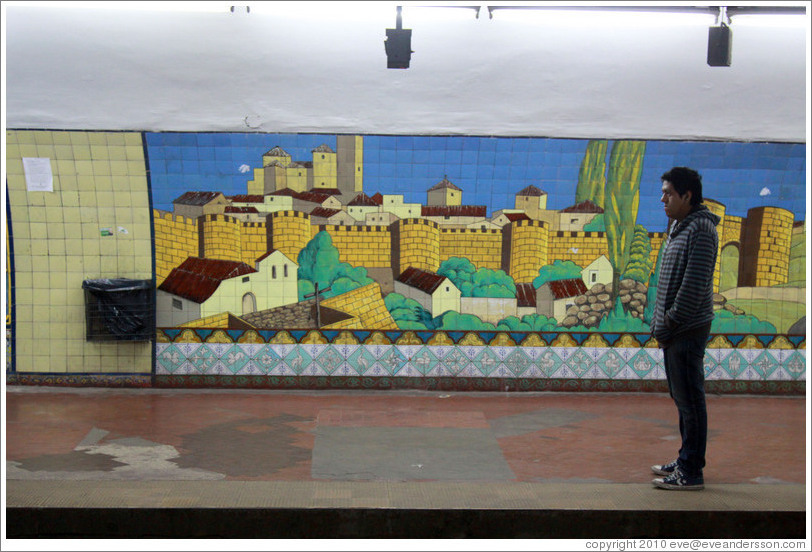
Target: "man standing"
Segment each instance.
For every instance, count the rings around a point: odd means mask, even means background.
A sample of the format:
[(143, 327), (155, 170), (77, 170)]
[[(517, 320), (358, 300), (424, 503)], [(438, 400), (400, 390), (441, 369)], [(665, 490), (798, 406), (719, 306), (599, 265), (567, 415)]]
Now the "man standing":
[(694, 170), (686, 167), (675, 167), (662, 175), (662, 200), (669, 223), (661, 262), (654, 315), (651, 325), (651, 333), (663, 350), (665, 367), (669, 390), (678, 410), (681, 442), (678, 458), (667, 464), (652, 466), (652, 472), (662, 476), (651, 481), (656, 487), (671, 490), (700, 490), (704, 488), (703, 472), (707, 437), (707, 414), (704, 386), (704, 355), (713, 318), (713, 277), (717, 259), (718, 239), (716, 227), (720, 219), (703, 205), (701, 176)]

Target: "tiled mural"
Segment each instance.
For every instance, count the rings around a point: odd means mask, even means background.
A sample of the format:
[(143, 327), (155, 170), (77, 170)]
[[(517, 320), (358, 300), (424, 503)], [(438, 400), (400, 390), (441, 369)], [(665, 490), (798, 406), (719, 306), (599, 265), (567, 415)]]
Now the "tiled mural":
[[(64, 206), (77, 193), (67, 189), (86, 170), (93, 175), (96, 220), (83, 221), (77, 239), (106, 243), (100, 228), (109, 228), (118, 247), (83, 259), (85, 278), (134, 276), (121, 228), (146, 220), (136, 233), (142, 239), (152, 223), (148, 254), (154, 266), (157, 331), (152, 373), (158, 385), (225, 385), (283, 387), (391, 387), (513, 389), (664, 389), (661, 355), (648, 334), (666, 220), (660, 202), (660, 175), (675, 165), (692, 166), (703, 175), (706, 203), (719, 216), (720, 252), (714, 284), (717, 313), (706, 359), (708, 384), (724, 390), (778, 392), (803, 389), (805, 378), (805, 148), (803, 144), (695, 142), (441, 136), (377, 136), (235, 133), (74, 133), (9, 131), (8, 182), (15, 276), (26, 272), (43, 253), (19, 256), (17, 238), (30, 239), (34, 221), (25, 221), (25, 209), (44, 192), (26, 192), (21, 157), (50, 157)], [(103, 158), (41, 142), (64, 140), (63, 134), (107, 140)], [(27, 307), (25, 290), (15, 295), (9, 329), (16, 336), (14, 358), (21, 358), (18, 309)], [(14, 376), (43, 371), (17, 363)], [(131, 188), (147, 175), (148, 189)]]

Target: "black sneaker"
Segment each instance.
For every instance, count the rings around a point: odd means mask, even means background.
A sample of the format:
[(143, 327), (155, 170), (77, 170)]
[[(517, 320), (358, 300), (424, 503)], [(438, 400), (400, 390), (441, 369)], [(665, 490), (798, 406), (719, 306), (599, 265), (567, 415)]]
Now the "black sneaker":
[(667, 476), (671, 475), (678, 467), (678, 460), (675, 460), (667, 464), (661, 465), (655, 465), (651, 466), (652, 472), (658, 475)]
[(684, 475), (679, 469), (675, 469), (672, 474), (663, 478), (656, 478), (651, 481), (658, 488), (670, 490), (700, 490), (704, 489), (704, 481), (701, 475), (692, 477)]

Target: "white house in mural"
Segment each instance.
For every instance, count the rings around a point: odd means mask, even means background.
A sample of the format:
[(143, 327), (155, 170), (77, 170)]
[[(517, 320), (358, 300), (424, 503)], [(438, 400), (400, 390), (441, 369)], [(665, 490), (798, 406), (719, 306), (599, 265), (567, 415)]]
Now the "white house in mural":
[(158, 326), (177, 326), (191, 321), (226, 312), (241, 315), (298, 302), (297, 276), (298, 265), (285, 256), (281, 251), (273, 250), (258, 258), (254, 267), (242, 262), (225, 260), (190, 257), (170, 273), (157, 289), (156, 298), (156, 322)]
[(307, 192), (297, 193), (293, 198), (293, 210), (299, 211), (305, 213), (310, 213), (315, 207), (322, 207), (328, 209), (342, 209), (342, 204), (338, 196), (340, 195), (337, 189), (322, 189), (317, 191), (313, 190)]
[(364, 222), (365, 225), (370, 226), (388, 226), (400, 219), (394, 213), (377, 211), (373, 212), (367, 213)]
[(367, 214), (371, 213), (375, 213), (379, 211), (379, 206), (375, 201), (364, 193), (360, 193), (349, 202), (347, 204), (346, 209), (349, 215), (356, 221), (360, 223), (364, 222)]
[(293, 210), (294, 199), (298, 192), (290, 188), (284, 188), (271, 193), (268, 193), (263, 196), (264, 200), (264, 208), (267, 212), (286, 211)]
[(495, 211), (492, 216), (491, 221), (496, 227), (501, 228), (510, 223), (520, 220), (530, 220), (530, 217), (523, 211), (512, 209), (500, 209), (502, 210)]
[(572, 279), (549, 281), (540, 286), (536, 293), (536, 297), (537, 313), (549, 317), (553, 317), (560, 323), (566, 316), (566, 312), (570, 307), (575, 305), (575, 298), (586, 293), (588, 291), (582, 279), (578, 278)]
[(421, 214), (422, 205), (418, 203), (404, 203), (404, 195), (386, 194), (376, 193), (370, 198), (378, 204), (379, 208), (379, 212), (394, 214), (398, 219), (418, 218)]
[(394, 291), (408, 298), (413, 299), (430, 312), (432, 317), (438, 316), (449, 310), (460, 312), (460, 306), (461, 292), (448, 278), (412, 267), (408, 267), (394, 282)]
[(579, 203), (561, 210), (559, 212), (558, 218), (557, 231), (583, 231), (585, 225), (592, 221), (598, 214), (605, 213), (603, 209), (589, 200), (586, 200)]
[(264, 222), (266, 215), (262, 214), (254, 207), (239, 207), (229, 206), (225, 208), (223, 215), (235, 218), (243, 222), (260, 223)]
[(310, 222), (314, 225), (326, 225), (349, 226), (355, 225), (356, 222), (354, 218), (344, 211), (336, 209), (328, 209), (321, 207), (317, 207), (310, 212)]
[(210, 192), (188, 191), (173, 201), (173, 210), (175, 214), (190, 218), (196, 218), (204, 215), (213, 214), (222, 214), (229, 204), (229, 200), (220, 192)]
[(602, 284), (606, 285), (612, 283), (613, 279), (613, 269), (611, 263), (605, 255), (601, 255), (581, 271), (581, 277), (587, 288), (590, 289), (597, 284)]

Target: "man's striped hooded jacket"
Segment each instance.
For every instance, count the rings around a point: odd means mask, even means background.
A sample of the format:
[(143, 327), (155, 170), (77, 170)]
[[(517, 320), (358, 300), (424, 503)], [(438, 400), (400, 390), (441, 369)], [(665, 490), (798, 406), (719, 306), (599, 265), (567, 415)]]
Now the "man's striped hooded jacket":
[(708, 324), (713, 320), (713, 281), (718, 249), (718, 236), (716, 228), (721, 219), (710, 211), (703, 204), (691, 211), (681, 222), (674, 222), (664, 244), (665, 249), (661, 260), (654, 315), (651, 324), (651, 332), (661, 346), (666, 346), (681, 334)]

